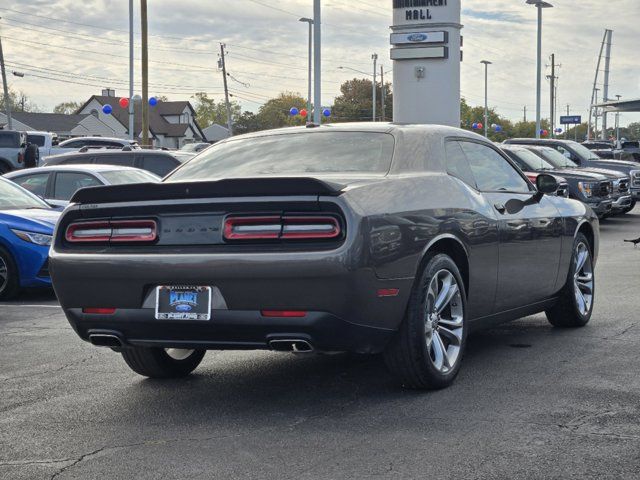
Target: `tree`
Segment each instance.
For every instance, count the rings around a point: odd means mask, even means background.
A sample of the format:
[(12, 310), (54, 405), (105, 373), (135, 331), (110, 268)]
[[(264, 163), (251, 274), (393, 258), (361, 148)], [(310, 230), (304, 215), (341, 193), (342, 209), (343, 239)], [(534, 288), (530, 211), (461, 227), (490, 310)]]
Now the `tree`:
[[(9, 88), (9, 97), (11, 105), (11, 112), (39, 112), (39, 107), (35, 104), (31, 102), (31, 101), (23, 91), (16, 92), (16, 91)], [(0, 108), (4, 113), (5, 109), (5, 100), (3, 91), (0, 89)]]
[(55, 106), (52, 113), (63, 114), (74, 114), (82, 107), (82, 103), (73, 101), (66, 101), (68, 102), (63, 102)]
[(261, 130), (268, 129), (299, 125), (304, 125), (307, 120), (299, 115), (293, 117), (289, 113), (291, 108), (295, 107), (301, 110), (306, 108), (306, 101), (299, 93), (287, 92), (283, 92), (275, 98), (268, 101), (260, 107), (257, 116), (258, 123)]
[[(195, 104), (196, 120), (200, 126), (205, 127), (209, 126), (213, 124), (218, 124), (223, 126), (227, 126), (227, 115), (225, 103), (224, 101), (216, 102), (215, 99), (211, 98), (204, 92), (197, 92), (194, 96), (196, 100)], [(241, 114), (241, 107), (239, 103), (231, 100), (231, 109), (232, 119), (238, 118)]]
[[(494, 108), (488, 108), (488, 138), (493, 141), (497, 142), (501, 142), (510, 137), (515, 136), (519, 136), (514, 134), (515, 128), (511, 121), (499, 115)], [(467, 104), (466, 99), (461, 99), (461, 128), (475, 132), (484, 135), (484, 106), (478, 106), (472, 107)], [(483, 129), (473, 130), (473, 123), (483, 123)], [(501, 131), (497, 133), (496, 129), (490, 126), (497, 125), (501, 127)]]
[[(331, 119), (338, 122), (347, 122), (372, 121), (372, 90), (373, 82), (369, 79), (362, 79), (354, 78), (343, 83), (340, 88), (341, 95), (335, 98)], [(391, 120), (393, 113), (393, 95), (390, 93), (391, 89), (391, 84), (385, 84), (387, 94), (385, 98), (385, 119)], [(377, 117), (381, 112), (381, 89), (378, 84), (377, 103)]]
[(249, 111), (244, 111), (240, 116), (236, 118), (234, 125), (234, 134), (240, 135), (241, 134), (253, 132), (260, 130), (260, 124), (257, 115)]

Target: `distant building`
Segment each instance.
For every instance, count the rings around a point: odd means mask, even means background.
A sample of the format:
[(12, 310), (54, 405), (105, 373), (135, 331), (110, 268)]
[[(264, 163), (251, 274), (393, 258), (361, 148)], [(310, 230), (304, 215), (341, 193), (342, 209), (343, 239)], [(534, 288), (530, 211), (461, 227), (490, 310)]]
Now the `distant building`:
[[(80, 136), (106, 136), (111, 137), (116, 136), (116, 132), (110, 127), (94, 116), (87, 114), (74, 114), (74, 115), (50, 113), (20, 112), (12, 112), (12, 126), (14, 130), (27, 131), (42, 131), (56, 133), (61, 140), (68, 138)], [(7, 119), (5, 114), (0, 113), (0, 124), (3, 128), (7, 128)]]
[[(204, 141), (205, 135), (195, 119), (195, 112), (189, 101), (160, 101), (155, 107), (149, 107), (149, 137), (155, 147), (179, 148), (188, 143)], [(105, 90), (106, 95), (94, 95), (78, 110), (77, 114), (92, 115), (113, 130), (112, 136), (128, 138), (129, 134), (129, 118), (128, 109), (119, 107), (119, 99), (113, 90)], [(140, 143), (142, 126), (141, 117), (141, 102), (137, 100), (134, 104), (134, 136)], [(107, 104), (112, 107), (112, 113), (108, 115), (104, 113), (102, 109)]]
[(220, 125), (216, 124), (213, 124), (203, 129), (204, 136), (206, 141), (211, 142), (216, 142), (224, 139), (230, 137), (228, 129)]

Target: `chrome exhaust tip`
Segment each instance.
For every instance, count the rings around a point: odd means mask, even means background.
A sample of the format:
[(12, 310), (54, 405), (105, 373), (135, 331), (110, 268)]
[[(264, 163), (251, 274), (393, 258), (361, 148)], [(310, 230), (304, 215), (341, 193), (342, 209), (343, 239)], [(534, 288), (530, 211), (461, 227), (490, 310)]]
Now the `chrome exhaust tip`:
[(277, 351), (283, 352), (304, 353), (308, 353), (314, 350), (313, 346), (307, 341), (302, 339), (278, 339), (269, 341), (269, 345), (272, 350)]
[(90, 334), (89, 337), (90, 342), (95, 346), (101, 347), (116, 348), (120, 348), (124, 346), (123, 342), (118, 336), (110, 334)]

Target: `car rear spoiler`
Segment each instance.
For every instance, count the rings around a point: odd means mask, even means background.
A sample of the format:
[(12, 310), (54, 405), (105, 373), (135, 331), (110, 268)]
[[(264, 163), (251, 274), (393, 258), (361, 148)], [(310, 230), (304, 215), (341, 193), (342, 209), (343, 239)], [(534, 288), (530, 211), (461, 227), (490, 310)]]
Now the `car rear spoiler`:
[(106, 186), (83, 188), (77, 191), (69, 202), (80, 204), (113, 203), (154, 200), (164, 200), (221, 197), (277, 196), (292, 195), (322, 195), (335, 196), (340, 195), (345, 186), (337, 183), (327, 182), (313, 178), (299, 177), (281, 177), (277, 178), (262, 178), (228, 179), (215, 181), (180, 183), (152, 183)]

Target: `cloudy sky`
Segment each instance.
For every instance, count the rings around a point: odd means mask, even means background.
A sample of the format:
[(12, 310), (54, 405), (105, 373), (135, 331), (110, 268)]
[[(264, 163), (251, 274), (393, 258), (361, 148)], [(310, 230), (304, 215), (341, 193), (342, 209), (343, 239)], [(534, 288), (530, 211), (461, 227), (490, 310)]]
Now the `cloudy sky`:
[[(200, 90), (222, 99), (222, 77), (216, 68), (220, 42), (226, 42), (232, 93), (245, 109), (256, 111), (263, 102), (283, 90), (306, 93), (307, 26), (297, 19), (312, 16), (312, 0), (149, 0), (150, 64), (150, 93), (185, 100)], [(83, 101), (106, 85), (116, 89), (116, 94), (126, 94), (128, 87), (128, 0), (0, 0), (1, 32), (7, 68), (25, 73), (24, 79), (10, 75), (10, 86), (26, 93), (44, 112), (67, 100)], [(554, 52), (559, 64), (559, 105), (586, 117), (599, 48), (605, 28), (614, 29), (611, 83), (611, 95), (640, 98), (640, 57), (639, 0), (551, 0), (556, 8), (545, 11), (543, 52), (545, 59)], [(535, 109), (535, 8), (520, 0), (462, 0), (465, 44), (462, 71), (462, 94), (473, 105), (483, 103), (483, 71), (479, 62), (483, 59), (491, 60), (490, 104), (509, 119), (522, 119), (525, 104), (531, 120)], [(363, 75), (352, 70), (371, 71), (371, 54), (377, 51), (386, 70), (392, 70), (388, 43), (392, 0), (323, 0), (323, 103), (330, 105), (342, 81)], [(543, 116), (549, 115), (548, 84), (544, 81)], [(640, 120), (640, 115), (624, 115), (623, 123)], [(139, 30), (139, 0), (135, 0), (136, 30)]]

